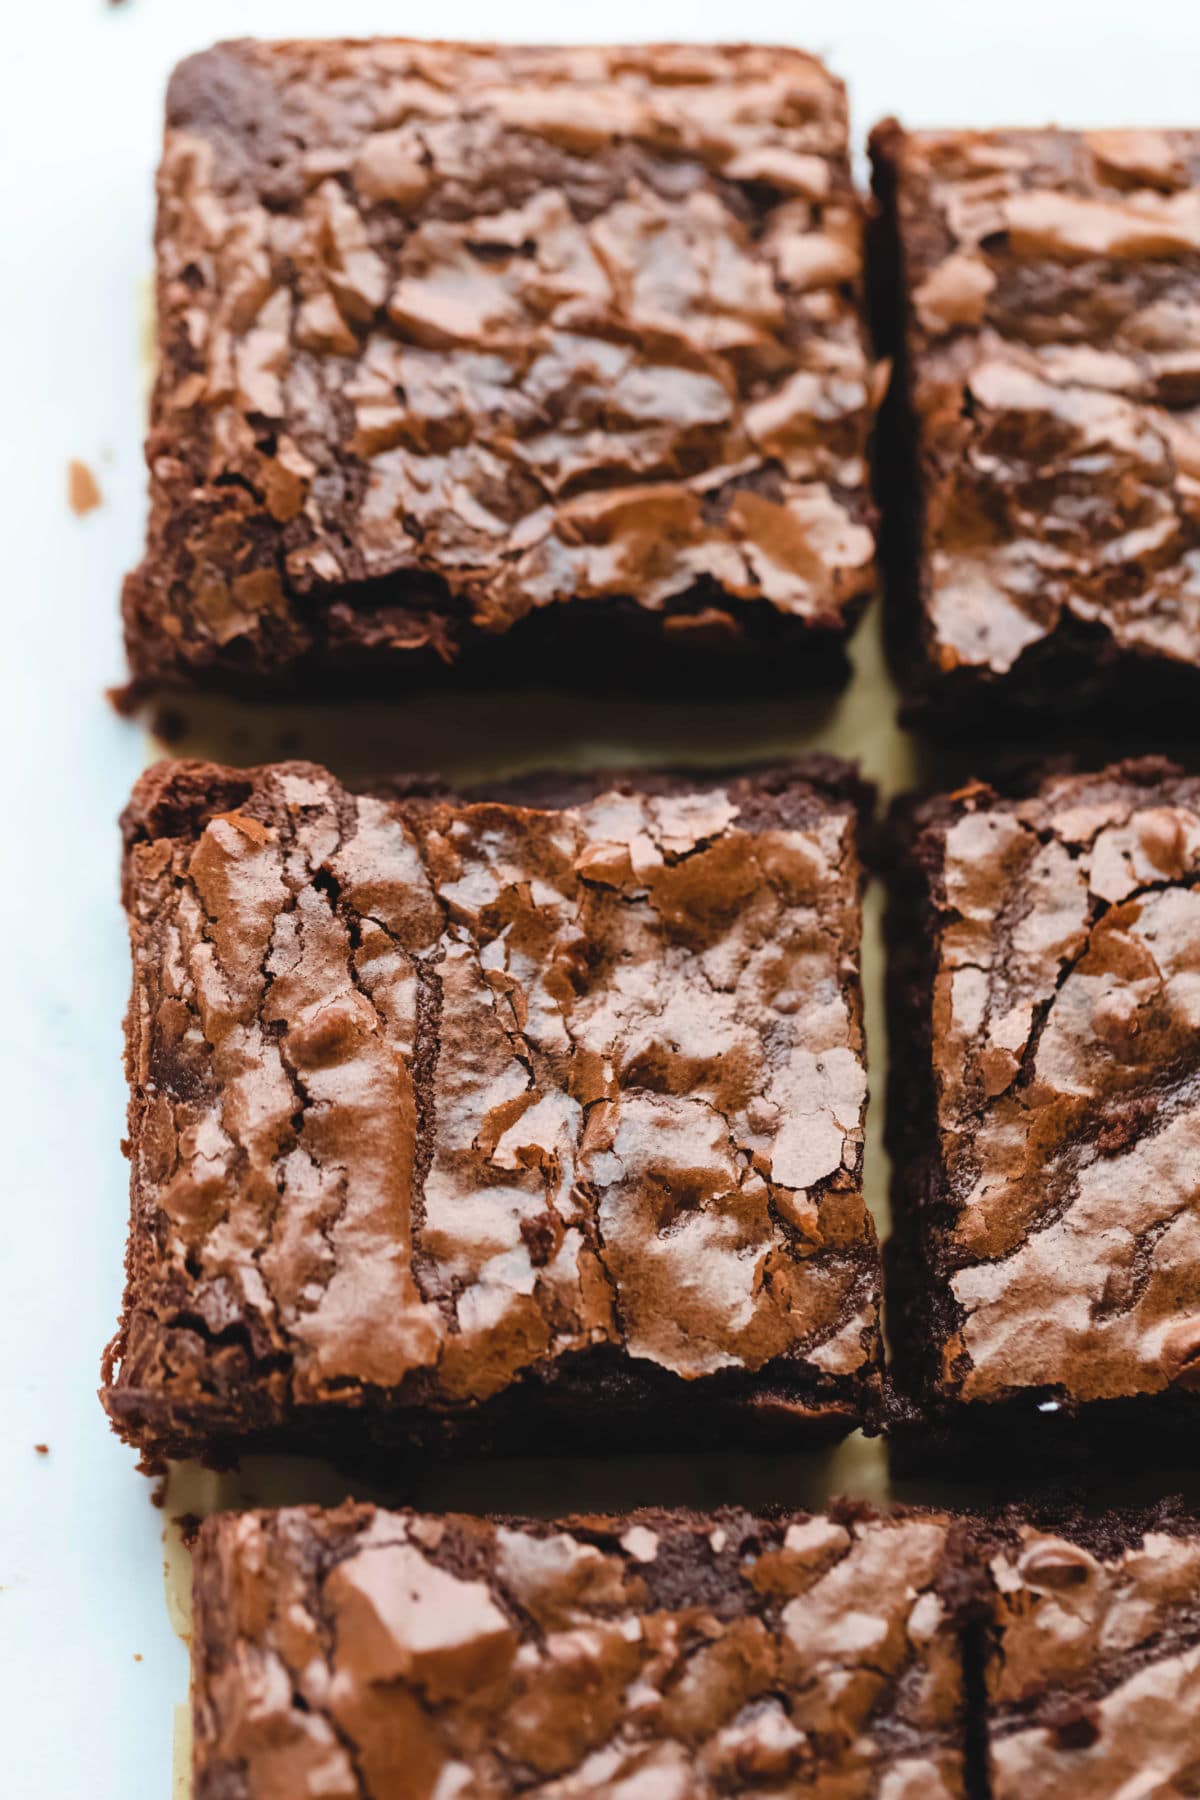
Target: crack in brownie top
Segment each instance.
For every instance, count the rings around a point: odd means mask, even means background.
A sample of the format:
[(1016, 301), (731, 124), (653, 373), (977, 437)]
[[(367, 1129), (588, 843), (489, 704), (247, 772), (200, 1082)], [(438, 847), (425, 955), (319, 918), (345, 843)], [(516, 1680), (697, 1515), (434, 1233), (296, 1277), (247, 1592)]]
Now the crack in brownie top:
[(925, 518), (924, 627), (928, 654), (940, 670), (975, 669), (999, 677), (1068, 618), (1099, 626), (1119, 649), (1195, 664), (1200, 652), (1200, 133), (1176, 131), (904, 133), (886, 126), (875, 135), (877, 160), (894, 171), (907, 320), (909, 382), (923, 472)]
[(955, 1611), (948, 1590), (950, 1524), (943, 1515), (754, 1518), (734, 1511), (702, 1516), (656, 1512), (540, 1524), (398, 1514), (348, 1506), (323, 1514), (299, 1509), (212, 1519), (203, 1530), (197, 1561), (197, 1800), (289, 1800), (302, 1789), (338, 1800), (387, 1800), (396, 1794), (500, 1797), (518, 1793), (560, 1800), (635, 1794), (650, 1800), (709, 1800), (736, 1794), (820, 1796), (826, 1800), (960, 1800), (964, 1792), (960, 1740), (961, 1691)]
[[(298, 763), (244, 773), (184, 764), (149, 771), (134, 799), (127, 881), (136, 980), (129, 1022), (134, 1225), (119, 1385), (194, 1396), (238, 1335), (251, 1341), (256, 1378), (293, 1404), (406, 1384), (410, 1397), (436, 1404), (481, 1401), (564, 1353), (606, 1344), (684, 1379), (786, 1359), (813, 1379), (877, 1380), (877, 1257), (861, 1184), (865, 1074), (858, 973), (860, 875), (853, 804), (787, 779), (641, 793), (627, 784), (563, 809), (351, 795), (321, 769)], [(198, 792), (211, 796), (202, 817), (181, 802)]]
[(860, 211), (847, 166), (845, 94), (818, 62), (797, 52), (759, 48), (522, 49), (384, 42), (227, 44), (182, 64), (170, 86), (157, 235), (161, 365), (153, 412), (151, 542), (131, 637), (136, 662), (219, 655), (236, 640), (244, 658), (286, 661), (350, 624), (341, 589), (388, 577), (394, 642), (452, 654), (456, 618), (495, 633), (545, 605), (620, 597), (652, 611), (707, 592), (834, 627), (871, 586), (873, 546), (865, 467), (870, 382), (859, 317)]
[(943, 1350), (943, 1379), (963, 1398), (996, 1398), (1013, 1389), (1051, 1386), (1080, 1401), (1194, 1387), (1200, 1374), (1200, 782), (1161, 762), (1121, 765), (1099, 776), (1054, 778), (1029, 799), (1001, 799), (984, 787), (932, 805), (915, 851), (933, 869), (936, 936), (932, 1044), (942, 1188), (953, 1209), (940, 1246), (961, 1319)]

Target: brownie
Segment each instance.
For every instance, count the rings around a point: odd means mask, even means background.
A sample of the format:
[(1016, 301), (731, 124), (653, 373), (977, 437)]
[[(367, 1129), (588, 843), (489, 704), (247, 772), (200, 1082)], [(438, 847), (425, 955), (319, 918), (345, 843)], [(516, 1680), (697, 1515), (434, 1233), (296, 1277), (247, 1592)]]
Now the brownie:
[(818, 680), (873, 587), (873, 517), (865, 468), (873, 386), (861, 322), (861, 209), (849, 174), (845, 91), (817, 60), (793, 50), (758, 47), (527, 48), (389, 41), (228, 43), (183, 62), (170, 83), (156, 231), (159, 365), (148, 448), (152, 501), (146, 559), (125, 587), (129, 663), (137, 681), (288, 691), (426, 682), (451, 663), (485, 681), (534, 673), (589, 685), (705, 668), (724, 681), (738, 665)]
[(1200, 780), (1159, 759), (1117, 764), (1098, 774), (1052, 774), (1021, 796), (978, 784), (901, 810), (889, 927), (891, 1039), (907, 1048), (893, 1063), (887, 1124), (894, 1174), (889, 1309), (899, 1387), (928, 1417), (994, 1448), (1016, 1442), (1023, 1457), (1094, 1437), (1110, 1459), (1116, 1443), (1132, 1456), (1142, 1426), (1156, 1455), (1191, 1457), (1200, 1410), (1200, 1114), (1196, 1100), (1200, 1069)]
[(1183, 1796), (1195, 1793), (1200, 1779), (1200, 1521), (1165, 1514), (1145, 1522), (1115, 1514), (1054, 1530), (1027, 1521), (1015, 1523), (990, 1553), (991, 1623), (984, 1666), (988, 1715), (988, 1756), (991, 1800), (1132, 1800), (1132, 1796)]
[(957, 1800), (963, 1795), (963, 1695), (957, 1618), (956, 1529), (943, 1515), (913, 1511), (882, 1516), (847, 1509), (766, 1519), (739, 1512), (648, 1512), (547, 1523), (423, 1515), (352, 1506), (219, 1515), (204, 1524), (195, 1556), (193, 1658), (195, 1800), (271, 1800), (304, 1792), (339, 1800), (407, 1800), (442, 1795), (711, 1800), (723, 1795), (804, 1796), (830, 1800)]
[(124, 1317), (105, 1363), (104, 1401), (119, 1432), (153, 1458), (289, 1443), (371, 1458), (407, 1443), (466, 1441), (509, 1451), (673, 1443), (810, 1442), (874, 1424), (881, 1392), (877, 1247), (861, 1187), (866, 1080), (859, 973), (861, 871), (855, 842), (864, 793), (847, 764), (817, 760), (753, 775), (544, 780), (496, 799), (454, 798), (430, 784), (392, 782), (373, 794), (350, 793), (322, 768), (296, 762), (241, 772), (198, 763), (160, 763), (141, 778), (126, 816), (125, 890), (135, 975), (127, 1026), (132, 1212)]
[(874, 301), (885, 345), (898, 361), (879, 473), (885, 508), (890, 623), (912, 715), (974, 728), (983, 712), (1065, 715), (1118, 699), (1126, 713), (1200, 698), (1200, 164), (1200, 131), (905, 131), (890, 121), (872, 135), (876, 188), (884, 213)]

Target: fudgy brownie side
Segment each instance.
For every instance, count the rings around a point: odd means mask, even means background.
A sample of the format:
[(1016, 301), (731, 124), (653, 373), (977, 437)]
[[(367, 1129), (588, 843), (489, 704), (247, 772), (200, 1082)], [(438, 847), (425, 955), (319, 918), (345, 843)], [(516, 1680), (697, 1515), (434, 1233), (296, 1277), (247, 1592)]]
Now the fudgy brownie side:
[(901, 809), (893, 821), (896, 850), (889, 924), (891, 1041), (911, 1048), (892, 1063), (887, 1130), (893, 1165), (893, 1238), (888, 1250), (889, 1325), (897, 1384), (922, 1426), (1006, 1457), (1017, 1443), (1027, 1464), (1120, 1433), (1159, 1456), (1184, 1455), (1196, 1420), (1195, 1367), (1200, 1347), (1200, 1212), (1190, 1171), (1197, 1152), (1195, 1031), (1190, 970), (1200, 954), (1200, 781), (1157, 759), (1083, 776), (1055, 775), (1021, 796), (980, 786)]
[(790, 49), (691, 46), (542, 49), (382, 41), (227, 43), (183, 63), (170, 83), (156, 235), (160, 363), (147, 448), (152, 504), (146, 557), (125, 590), (126, 640), (135, 679), (276, 690), (426, 681), (453, 662), (464, 678), (657, 681), (693, 668), (727, 681), (745, 660), (761, 679), (823, 678), (873, 585), (873, 517), (865, 468), (873, 395), (861, 321), (861, 208), (849, 173), (845, 92), (816, 60)]
[(983, 1531), (979, 1551), (986, 1579), (988, 1618), (983, 1668), (987, 1713), (989, 1791), (994, 1800), (1115, 1800), (1134, 1791), (1187, 1794), (1200, 1768), (1200, 1519), (1168, 1503), (1149, 1516), (1118, 1512), (1053, 1519), (1014, 1515), (1000, 1528)]
[(961, 1528), (941, 1513), (834, 1507), (829, 1515), (661, 1512), (547, 1522), (436, 1517), (352, 1507), (216, 1516), (203, 1526), (195, 1558), (193, 1697), (196, 1800), (253, 1800), (317, 1789), (341, 1800), (394, 1800), (412, 1794), (598, 1796), (632, 1792), (710, 1800), (726, 1794), (786, 1794), (860, 1800), (886, 1795), (965, 1800), (961, 1658)]
[(133, 1206), (125, 1314), (105, 1366), (105, 1402), (119, 1431), (151, 1457), (291, 1441), (373, 1459), (408, 1441), (469, 1441), (502, 1449), (727, 1441), (806, 1442), (877, 1422), (881, 1385), (877, 1249), (861, 1186), (866, 1084), (859, 969), (861, 871), (855, 841), (866, 792), (847, 765), (821, 760), (734, 777), (550, 778), (532, 786), (555, 806), (454, 798), (436, 782), (392, 783), (387, 797), (351, 793), (311, 764), (238, 771), (181, 762), (149, 770), (127, 811), (125, 888), (135, 966), (128, 1049)]
[(877, 484), (883, 497), (889, 633), (914, 720), (977, 729), (982, 713), (1063, 715), (1116, 699), (1126, 715), (1200, 696), (1200, 634), (1195, 623), (1200, 557), (1200, 441), (1193, 418), (1200, 380), (1196, 340), (1200, 311), (1200, 134), (1194, 132), (904, 131), (892, 120), (872, 134), (876, 197), (883, 214), (874, 261), (874, 315), (897, 371), (881, 428)]
[(936, 967), (940, 861), (933, 802), (906, 798), (894, 802), (883, 830), (883, 855), (888, 879), (885, 930), (889, 1056), (884, 1131), (891, 1172), (890, 1196), (891, 1232), (883, 1246), (887, 1332), (893, 1397), (899, 1429), (928, 1426), (929, 1397), (938, 1391), (941, 1346), (949, 1339), (956, 1323), (939, 1264), (940, 1237), (949, 1224), (949, 1210), (939, 1202), (937, 1107), (932, 1055), (933, 989)]

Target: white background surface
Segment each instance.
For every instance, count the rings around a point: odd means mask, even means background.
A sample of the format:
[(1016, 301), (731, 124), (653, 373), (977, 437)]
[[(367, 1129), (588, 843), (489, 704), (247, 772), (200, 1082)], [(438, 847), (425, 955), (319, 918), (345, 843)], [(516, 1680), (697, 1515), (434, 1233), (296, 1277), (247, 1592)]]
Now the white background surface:
[[(137, 556), (142, 518), (140, 313), (150, 260), (151, 192), (164, 80), (177, 57), (220, 36), (423, 30), (449, 36), (553, 38), (738, 37), (795, 42), (824, 52), (850, 84), (859, 131), (890, 110), (912, 123), (1200, 124), (1200, 7), (1168, 0), (1001, 0), (990, 8), (967, 0), (740, 0), (736, 6), (651, 0), (611, 0), (599, 13), (523, 0), (495, 9), (465, 0), (422, 9), (366, 0), (126, 0), (8, 0), (0, 43), (5, 75), (0, 115), (0, 544), (0, 846), (0, 1127), (4, 1134), (0, 1301), (0, 1794), (7, 1800), (168, 1800), (173, 1706), (186, 1694), (186, 1658), (167, 1621), (162, 1578), (161, 1517), (95, 1401), (99, 1354), (116, 1318), (126, 1217), (126, 1169), (117, 1149), (125, 1104), (118, 1035), (128, 982), (123, 924), (116, 900), (116, 815), (148, 750), (140, 729), (115, 717), (101, 692), (122, 675), (116, 607), (120, 574)], [(103, 508), (79, 520), (66, 507), (66, 463), (85, 459), (103, 486)]]

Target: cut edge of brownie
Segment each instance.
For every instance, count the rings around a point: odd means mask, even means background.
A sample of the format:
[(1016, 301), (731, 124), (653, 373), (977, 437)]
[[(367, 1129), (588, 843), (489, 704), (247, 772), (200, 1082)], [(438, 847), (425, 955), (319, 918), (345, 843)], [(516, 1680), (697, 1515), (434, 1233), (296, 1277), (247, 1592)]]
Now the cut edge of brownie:
[[(468, 1513), (459, 1508), (435, 1513), (442, 1522), (467, 1526), (508, 1527), (544, 1539), (564, 1530), (591, 1542), (608, 1541), (637, 1526), (703, 1540), (705, 1559), (722, 1564), (727, 1575), (733, 1575), (741, 1551), (751, 1545), (760, 1529), (825, 1518), (845, 1528), (924, 1520), (946, 1523), (947, 1549), (939, 1579), (939, 1593), (951, 1619), (962, 1624), (977, 1617), (981, 1586), (967, 1565), (979, 1542), (1009, 1541), (1013, 1529), (1029, 1516), (1015, 1508), (994, 1516), (974, 1515), (936, 1502), (898, 1500), (880, 1503), (857, 1496), (834, 1494), (817, 1507), (795, 1507), (781, 1501), (752, 1507), (724, 1504), (711, 1508), (650, 1503), (627, 1508), (534, 1515), (502, 1510)], [(431, 1516), (421, 1506), (350, 1499), (331, 1506), (311, 1502), (280, 1506), (255, 1506), (211, 1513), (198, 1524), (195, 1543), (205, 1549), (240, 1519), (251, 1518), (267, 1524), (282, 1514), (357, 1528), (382, 1515)], [(1064, 1514), (1082, 1532), (1105, 1533), (1109, 1517), (1119, 1518), (1122, 1546), (1158, 1525), (1159, 1516), (1174, 1522), (1161, 1526), (1183, 1533), (1198, 1526), (1179, 1501), (1168, 1500), (1154, 1511), (1099, 1515), (1092, 1521), (1077, 1507)], [(713, 1526), (725, 1526), (731, 1541), (717, 1549), (710, 1543)], [(657, 1604), (693, 1603), (694, 1588), (673, 1596), (662, 1596)]]
[(886, 959), (885, 998), (889, 1043), (909, 1046), (906, 1057), (890, 1056), (885, 1091), (884, 1141), (890, 1164), (891, 1231), (883, 1246), (885, 1285), (885, 1329), (889, 1348), (890, 1396), (893, 1432), (928, 1428), (939, 1349), (953, 1328), (948, 1296), (935, 1282), (935, 1241), (928, 1227), (929, 1190), (937, 1174), (936, 1102), (933, 1089), (931, 1000), (935, 968), (936, 937), (932, 929), (935, 868), (930, 846), (922, 856), (923, 832), (935, 811), (950, 817), (954, 803), (951, 797), (924, 800), (907, 796), (894, 802), (887, 819), (883, 856), (887, 872), (884, 930)]
[[(251, 1450), (325, 1450), (350, 1466), (378, 1469), (406, 1445), (434, 1451), (469, 1449), (528, 1455), (554, 1449), (653, 1449), (668, 1439), (682, 1447), (706, 1448), (715, 1436), (778, 1449), (836, 1441), (857, 1428), (873, 1436), (881, 1429), (888, 1387), (880, 1333), (865, 1364), (850, 1375), (828, 1375), (787, 1356), (774, 1357), (755, 1371), (733, 1368), (690, 1379), (632, 1358), (621, 1348), (606, 1345), (561, 1354), (551, 1364), (522, 1371), (508, 1388), (484, 1401), (432, 1405), (360, 1383), (351, 1403), (296, 1405), (286, 1397), (287, 1367), (255, 1341), (252, 1327), (233, 1324), (215, 1340), (210, 1329), (182, 1303), (177, 1323), (159, 1328), (165, 1360), (172, 1363), (171, 1340), (194, 1363), (193, 1342), (208, 1347), (211, 1391), (183, 1402), (158, 1387), (137, 1386), (122, 1380), (122, 1361), (136, 1309), (138, 1224), (135, 1198), (126, 1255), (125, 1289), (118, 1327), (103, 1356), (101, 1398), (117, 1434), (141, 1452), (145, 1466), (192, 1456), (220, 1464)], [(432, 804), (487, 801), (553, 811), (595, 797), (613, 786), (629, 792), (676, 794), (727, 786), (756, 829), (806, 825), (831, 805), (852, 812), (859, 833), (873, 815), (875, 791), (851, 762), (827, 754), (791, 762), (731, 770), (554, 771), (456, 792), (436, 776), (396, 777), (355, 787), (418, 813)], [(161, 839), (196, 839), (214, 815), (253, 806), (255, 791), (266, 775), (313, 773), (317, 765), (294, 762), (241, 770), (200, 760), (163, 760), (142, 773), (122, 817), (125, 902), (131, 904), (130, 865), (134, 848)], [(847, 1252), (881, 1299), (882, 1268), (874, 1231), (855, 1253)], [(845, 976), (862, 1029), (860, 973)], [(861, 895), (867, 861), (859, 844), (858, 884)], [(132, 1046), (132, 1015), (126, 1014), (127, 1043)]]
[(993, 1547), (1013, 1546), (1022, 1525), (1048, 1535), (1062, 1536), (1101, 1559), (1111, 1560), (1128, 1551), (1138, 1549), (1148, 1533), (1157, 1532), (1175, 1536), (1191, 1536), (1200, 1533), (1200, 1508), (1179, 1493), (1169, 1493), (1146, 1505), (1088, 1504), (1074, 1487), (1050, 1488), (1015, 1503), (1009, 1503), (978, 1515), (974, 1528), (979, 1542)]
[[(585, 770), (545, 767), (512, 777), (452, 783), (436, 773), (368, 777), (340, 784), (348, 791), (419, 808), (425, 803), (491, 803), (553, 812), (588, 802), (611, 789), (630, 794), (675, 795), (730, 785), (740, 806), (757, 827), (810, 823), (818, 803), (843, 803), (854, 812), (860, 833), (870, 833), (878, 791), (863, 777), (856, 762), (828, 753), (814, 753), (793, 759), (749, 764), (630, 767), (626, 765)], [(194, 838), (216, 814), (246, 805), (265, 774), (282, 770), (308, 773), (321, 765), (295, 760), (238, 768), (202, 758), (165, 758), (151, 765), (139, 777), (119, 820), (126, 860), (135, 844), (163, 838)]]
[[(522, 1371), (503, 1392), (485, 1400), (454, 1405), (400, 1401), (395, 1391), (360, 1384), (353, 1403), (298, 1405), (263, 1390), (268, 1373), (247, 1352), (244, 1369), (204, 1401), (174, 1402), (159, 1389), (123, 1385), (119, 1365), (132, 1304), (126, 1300), (118, 1330), (105, 1355), (100, 1399), (118, 1436), (139, 1453), (142, 1466), (155, 1471), (167, 1460), (198, 1459), (210, 1467), (228, 1466), (247, 1454), (323, 1455), (366, 1478), (395, 1476), (407, 1450), (435, 1456), (481, 1455), (525, 1457), (654, 1452), (665, 1447), (696, 1452), (719, 1446), (778, 1451), (831, 1447), (853, 1431), (879, 1435), (883, 1366), (874, 1361), (852, 1376), (797, 1375), (795, 1362), (780, 1357), (753, 1372), (734, 1370), (689, 1379), (637, 1365), (625, 1353), (608, 1347), (560, 1354), (551, 1368)], [(236, 1347), (227, 1335), (220, 1348)]]
[[(443, 580), (399, 573), (354, 586), (290, 598), (307, 620), (314, 643), (284, 663), (229, 655), (208, 662), (185, 657), (150, 620), (160, 555), (152, 547), (141, 564), (124, 578), (121, 601), (130, 708), (160, 696), (206, 692), (253, 700), (383, 700), (411, 694), (549, 690), (587, 697), (600, 693), (617, 697), (835, 697), (852, 679), (848, 645), (876, 593), (866, 593), (844, 603), (837, 622), (798, 622), (764, 600), (731, 599), (706, 578), (655, 611), (630, 596), (536, 608), (500, 636), (463, 620), (451, 640), (444, 622), (462, 610)], [(414, 632), (432, 640), (412, 647)]]
[(898, 160), (906, 132), (894, 116), (877, 123), (868, 136), (872, 205), (866, 237), (868, 315), (876, 354), (891, 361), (891, 377), (877, 417), (872, 464), (873, 491), (880, 518), (878, 541), (885, 649), (907, 706), (912, 705), (920, 662), (920, 634), (922, 613), (921, 548), (924, 527), (923, 484), (920, 478), (919, 449), (911, 400), (910, 322), (903, 245), (897, 214)]

